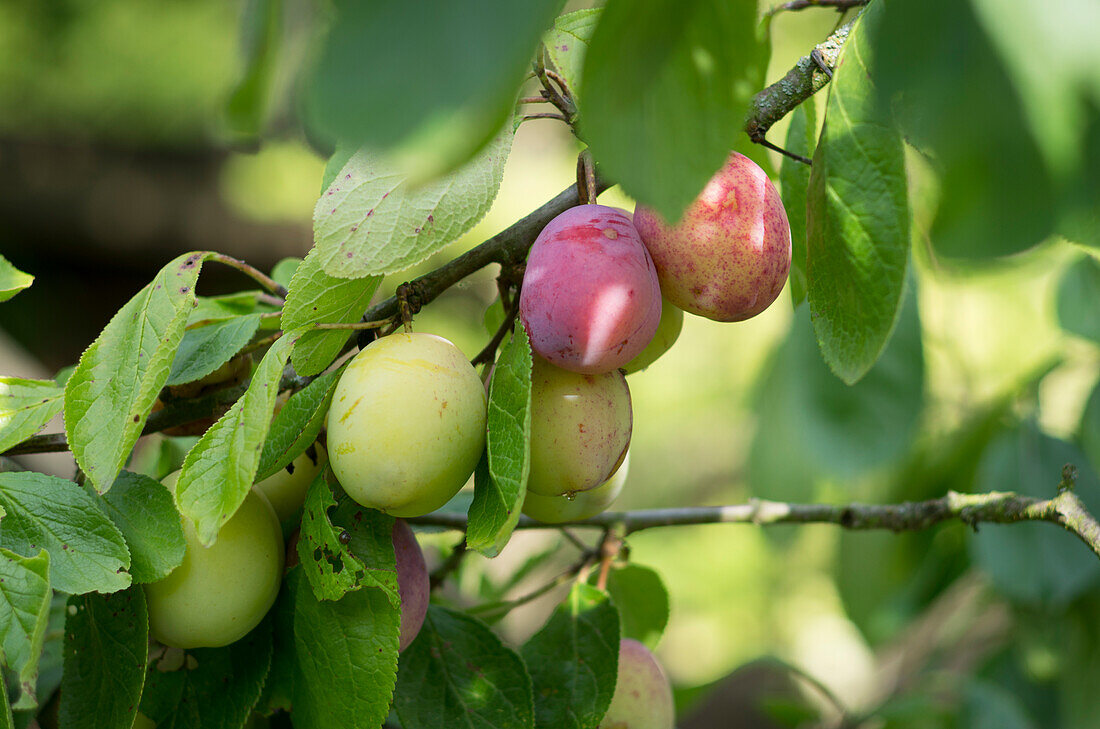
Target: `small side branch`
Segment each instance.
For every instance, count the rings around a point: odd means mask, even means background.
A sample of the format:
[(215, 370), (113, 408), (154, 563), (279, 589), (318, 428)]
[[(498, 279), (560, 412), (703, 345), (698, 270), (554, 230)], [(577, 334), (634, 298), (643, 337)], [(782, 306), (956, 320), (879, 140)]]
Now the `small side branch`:
[(830, 8), (842, 13), (850, 9), (867, 5), (870, 0), (791, 0), (774, 7), (768, 11), (767, 15), (774, 15), (783, 11), (797, 11), (812, 8)]

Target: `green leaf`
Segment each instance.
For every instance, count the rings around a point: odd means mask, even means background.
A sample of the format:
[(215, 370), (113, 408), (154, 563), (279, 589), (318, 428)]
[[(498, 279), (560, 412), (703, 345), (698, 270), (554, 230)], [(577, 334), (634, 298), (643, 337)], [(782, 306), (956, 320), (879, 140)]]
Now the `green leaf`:
[[(812, 168), (784, 155), (780, 167), (781, 197), (789, 220), (792, 242), (792, 259), (789, 277), (792, 302), (795, 308), (805, 300), (807, 287), (806, 271), (807, 267), (807, 194)], [(785, 147), (790, 152), (807, 157), (813, 157), (816, 146), (817, 125), (814, 101), (812, 97), (796, 108), (791, 117)]]
[(483, 472), (482, 478), (475, 478), (475, 495), (469, 511), (467, 546), (494, 558), (507, 543), (520, 516), (530, 465), (531, 399), (531, 378), (532, 356), (524, 327), (516, 327), (513, 335), (504, 348), (496, 364), (490, 384), (487, 418), (487, 461), (477, 469)]
[(553, 26), (544, 36), (543, 41), (547, 53), (554, 66), (567, 83), (575, 101), (579, 98), (584, 59), (594, 31), (599, 21), (601, 13), (601, 8), (590, 8), (567, 13), (558, 17)]
[(6, 691), (0, 693), (2, 696), (2, 707), (0, 707), (0, 729), (14, 729), (15, 725), (11, 707), (8, 696)]
[[(413, 5), (402, 3), (365, 3), (337, 0), (331, 29), (308, 84), (307, 108), (320, 129), (338, 140), (379, 149), (397, 147), (422, 181), (457, 167), (488, 143), (511, 115), (519, 87), (543, 32), (548, 28), (564, 3), (560, 0), (530, 0), (520, 3), (502, 1), (474, 4), (435, 0)], [(400, 73), (349, 73), (347, 69), (401, 69)]]
[(1092, 392), (1086, 404), (1079, 428), (1079, 441), (1082, 448), (1096, 472), (1100, 473), (1100, 384), (1099, 382)]
[(301, 331), (286, 333), (272, 345), (257, 367), (246, 392), (216, 423), (207, 430), (185, 458), (175, 491), (176, 502), (182, 515), (194, 521), (200, 542), (208, 546), (213, 543), (222, 525), (232, 517), (253, 485), (260, 459), (262, 446), (268, 432), (282, 374), (291, 350)]
[(93, 591), (108, 593), (123, 589), (131, 585), (130, 558), (123, 536), (115, 525), (99, 510), (95, 499), (73, 482), (33, 472), (0, 473), (0, 505), (6, 513), (0, 524), (0, 546), (22, 555), (37, 554), (41, 548), (50, 553), (50, 582), (54, 589), (75, 595)]
[(620, 182), (626, 194), (654, 208), (668, 220), (676, 220), (726, 159), (743, 125), (746, 109), (767, 59), (756, 31), (757, 3), (753, 0), (714, 2), (703, 0), (654, 0), (644, 3), (610, 0), (594, 33), (586, 57), (582, 82), (581, 131), (608, 177)]
[(1017, 695), (1013, 692), (994, 684), (974, 679), (965, 686), (965, 696), (960, 725), (972, 729), (1037, 729), (1038, 725), (1029, 718)]
[(821, 359), (812, 334), (809, 311), (804, 308), (797, 310), (787, 338), (774, 354), (758, 392), (755, 407), (759, 419), (749, 458), (749, 478), (756, 496), (797, 502), (815, 499), (814, 487), (819, 479), (830, 478), (847, 481), (899, 459), (907, 450), (915, 432), (924, 401), (924, 362), (915, 286), (910, 285), (895, 334), (879, 361), (858, 384), (849, 387), (836, 378)]
[(342, 278), (358, 278), (403, 270), (421, 261), (460, 237), (485, 216), (498, 192), (512, 141), (511, 130), (505, 130), (477, 157), (456, 171), (431, 183), (412, 186), (403, 171), (383, 155), (369, 150), (361, 150), (352, 156), (319, 199), (314, 212), (315, 249), (307, 259), (314, 258), (326, 274)]
[(25, 273), (13, 266), (4, 256), (0, 255), (0, 302), (7, 301), (23, 290), (29, 287), (33, 282), (35, 277)]
[(167, 672), (159, 671), (156, 663), (150, 666), (139, 710), (159, 726), (175, 729), (241, 729), (258, 700), (271, 664), (272, 652), (271, 620), (266, 620), (240, 640), (223, 648), (189, 649), (184, 666), (178, 670)]
[(421, 631), (413, 642), (401, 655), (394, 706), (404, 729), (431, 729), (466, 726), (488, 729), (532, 729), (534, 725), (532, 683), (523, 661), (482, 622), (462, 613), (431, 604)]
[(198, 380), (212, 373), (231, 359), (247, 344), (258, 329), (261, 321), (261, 314), (252, 314), (218, 321), (206, 326), (187, 330), (180, 344), (165, 384), (171, 386), (178, 385)]
[(122, 470), (109, 492), (97, 498), (93, 489), (86, 483), (85, 490), (92, 496), (97, 506), (119, 529), (125, 538), (131, 557), (131, 573), (135, 583), (148, 583), (160, 580), (181, 564), (186, 550), (184, 534), (171, 492), (162, 483), (147, 476)]
[(644, 644), (651, 650), (655, 649), (668, 623), (670, 609), (668, 593), (659, 574), (650, 568), (634, 564), (612, 569), (608, 574), (607, 591), (618, 611), (621, 622), (621, 637), (634, 639)]
[(295, 598), (294, 631), (297, 671), (294, 682), (293, 715), (297, 729), (377, 729), (388, 715), (397, 666), (400, 611), (381, 590), (363, 589), (348, 593), (338, 601), (318, 601), (300, 578), (300, 570), (295, 570), (289, 577)]
[(343, 366), (317, 378), (304, 388), (291, 396), (273, 420), (266, 439), (255, 479), (258, 482), (280, 471), (306, 450), (316, 439), (325, 420), (333, 392), (343, 370)]
[(254, 313), (260, 306), (259, 299), (260, 291), (246, 291), (215, 297), (196, 297), (195, 304), (188, 318), (187, 325), (191, 326), (199, 322), (214, 321), (248, 315)]
[(0, 549), (0, 644), (2, 648), (4, 665), (16, 673), (19, 681), (20, 697), (14, 707), (26, 710), (37, 705), (36, 682), (49, 614), (51, 595), (49, 576), (49, 553), (43, 548), (35, 557), (25, 557), (5, 549)]
[(1061, 327), (1072, 334), (1100, 343), (1100, 261), (1089, 255), (1085, 255), (1073, 265), (1066, 270), (1059, 285), (1057, 302), (1058, 320)]
[(848, 38), (830, 87), (825, 124), (815, 155), (807, 196), (808, 297), (816, 336), (825, 360), (836, 375), (849, 385), (859, 381), (880, 357), (893, 331), (900, 311), (910, 245), (906, 168), (902, 137), (885, 110), (877, 104), (870, 75), (873, 63), (868, 38), (881, 16), (881, 1), (868, 6)]
[(50, 380), (33, 380), (10, 377), (0, 377), (0, 453), (32, 436), (49, 422), (62, 409), (64, 389)]
[[(974, 13), (971, 3), (952, 0), (925, 0), (921, 2), (881, 3), (883, 19), (873, 36), (877, 93), (886, 108), (895, 108), (911, 142), (933, 156), (941, 177), (940, 205), (930, 231), (931, 242), (942, 255), (961, 258), (982, 258), (1012, 254), (1037, 244), (1053, 232), (1055, 197), (1051, 178), (1007, 72)], [(1028, 51), (1033, 51), (1029, 32)]]
[[(297, 551), (313, 592), (321, 600), (338, 600), (347, 593), (365, 586), (379, 588), (396, 607), (400, 604), (392, 539), (394, 518), (377, 511), (361, 507), (344, 494), (337, 503), (322, 471), (310, 486), (305, 503)], [(332, 517), (328, 513), (335, 508)]]
[(295, 648), (293, 623), (295, 610), (294, 586), (300, 577), (302, 569), (293, 567), (284, 578), (286, 588), (281, 590), (270, 613), (273, 626), (273, 655), (270, 669), (265, 681), (262, 694), (255, 709), (256, 712), (266, 715), (277, 709), (291, 711), (293, 703), (294, 685), (297, 675), (297, 656)]
[(338, 143), (335, 150), (326, 163), (324, 171), (320, 193), (323, 195), (326, 190), (331, 186), (340, 172), (356, 152), (356, 148), (350, 145), (342, 143)]
[(112, 595), (95, 594), (71, 597), (65, 626), (64, 667), (59, 714), (59, 728), (64, 729), (114, 729), (131, 726), (137, 713), (145, 678), (148, 649), (148, 617), (144, 593), (141, 589), (134, 588)]
[[(1049, 524), (1024, 523), (1007, 525), (983, 524), (979, 532), (970, 537), (972, 559), (992, 578), (993, 583), (1002, 593), (1021, 602), (1059, 608), (1100, 582), (1100, 565), (1093, 554), (1071, 534)], [(1030, 496), (1049, 498), (1055, 496), (1063, 465), (1070, 463), (1078, 466), (1078, 479), (1075, 491), (1093, 514), (1100, 506), (1100, 481), (1081, 452), (1073, 445), (1043, 434), (1032, 424), (1026, 424), (996, 439), (988, 448), (980, 464), (975, 486), (976, 491), (1011, 491)]]
[(195, 300), (194, 288), (202, 265), (210, 253), (190, 253), (178, 257), (163, 268), (152, 281), (115, 314), (96, 340), (84, 353), (66, 385), (64, 415), (69, 445), (78, 464), (99, 492), (107, 491), (122, 468), (144, 426), (145, 420), (168, 376), (171, 362), (184, 334), (184, 329)]
[(251, 0), (248, 4), (242, 24), (242, 48), (245, 61), (244, 73), (228, 100), (226, 112), (228, 125), (234, 134), (249, 138), (258, 137), (261, 133), (272, 87), (272, 79), (278, 59), (279, 42), (282, 34), (282, 0)]
[(287, 257), (278, 261), (272, 269), (270, 274), (271, 278), (281, 285), (288, 288), (293, 276), (303, 259), (296, 257)]
[[(318, 249), (314, 248), (298, 268), (292, 278), (282, 316), (282, 326), (288, 330), (320, 322), (329, 323), (353, 323), (359, 321), (382, 279), (378, 276), (350, 279), (342, 279), (331, 276), (322, 270)], [(307, 376), (318, 374), (332, 363), (352, 334), (349, 330), (309, 331), (302, 336), (292, 354), (292, 364), (299, 374)]]
[(608, 708), (615, 691), (620, 644), (619, 615), (606, 594), (592, 586), (577, 582), (565, 600), (554, 612), (544, 627), (526, 643), (521, 652), (529, 670), (534, 689), (536, 719), (534, 725), (540, 729), (596, 729)]

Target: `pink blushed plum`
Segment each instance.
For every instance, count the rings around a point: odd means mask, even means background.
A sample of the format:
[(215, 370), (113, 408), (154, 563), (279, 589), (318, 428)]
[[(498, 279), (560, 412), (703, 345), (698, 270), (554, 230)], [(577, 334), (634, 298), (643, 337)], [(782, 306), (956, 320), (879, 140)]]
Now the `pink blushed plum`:
[(421, 549), (412, 530), (405, 521), (398, 519), (394, 523), (392, 534), (399, 593), (401, 600), (399, 651), (403, 651), (415, 638), (419, 632), (425, 619), (430, 597), (430, 582), (425, 560)]
[(552, 220), (541, 232), (530, 250), (520, 298), (520, 315), (534, 351), (557, 367), (584, 374), (601, 374), (620, 368), (642, 351), (654, 336), (661, 314), (661, 296), (656, 269), (628, 214), (618, 209), (600, 205), (582, 205), (569, 209)]
[(598, 729), (674, 729), (675, 713), (672, 692), (668, 678), (654, 656), (643, 644), (631, 639), (622, 639), (620, 646), (616, 686), (609, 708)]
[(636, 208), (633, 221), (657, 268), (661, 289), (667, 300), (686, 311), (718, 321), (741, 321), (759, 314), (778, 297), (787, 279), (791, 261), (791, 239), (788, 218), (777, 191), (762, 169), (745, 156), (733, 152), (724, 166), (708, 183), (697, 199), (688, 207), (679, 223), (670, 227), (658, 213), (641, 205)]

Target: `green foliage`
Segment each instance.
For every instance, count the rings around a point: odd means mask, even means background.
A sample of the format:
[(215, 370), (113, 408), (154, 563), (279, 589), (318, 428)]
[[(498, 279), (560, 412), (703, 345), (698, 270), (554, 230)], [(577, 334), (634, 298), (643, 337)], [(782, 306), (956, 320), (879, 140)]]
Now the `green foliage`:
[(466, 545), (490, 557), (496, 556), (508, 541), (520, 515), (530, 466), (531, 407), (531, 378), (532, 356), (526, 332), (522, 326), (516, 326), (513, 335), (503, 349), (495, 366), (489, 388), (487, 424), (487, 453), (475, 474), (475, 496), (470, 508)]
[(0, 302), (7, 301), (24, 289), (28, 288), (34, 281), (34, 276), (24, 273), (11, 264), (7, 259), (0, 255)]
[(463, 613), (432, 605), (418, 636), (401, 655), (394, 706), (404, 729), (431, 729), (444, 726), (461, 726), (477, 716), (477, 726), (487, 729), (531, 729), (535, 726), (531, 679), (520, 657), (503, 643), (484, 623)]
[(49, 615), (51, 588), (49, 573), (50, 553), (44, 548), (32, 557), (24, 557), (6, 549), (0, 549), (0, 646), (3, 652), (4, 664), (18, 675), (19, 697), (14, 707), (21, 709), (32, 707), (37, 703), (36, 690), (39, 662)]
[(876, 100), (870, 70), (874, 64), (869, 36), (875, 31), (883, 3), (870, 4), (855, 25), (841, 55), (829, 93), (824, 129), (816, 151), (807, 194), (807, 293), (816, 335), (824, 358), (834, 373), (850, 386), (862, 378), (880, 356), (894, 330), (901, 307), (910, 243), (905, 157), (901, 134), (890, 120), (888, 112)]
[(324, 422), (335, 386), (345, 367), (341, 366), (316, 378), (303, 389), (293, 394), (272, 421), (263, 448), (255, 479), (257, 483), (276, 473), (293, 461), (315, 442)]
[(253, 337), (261, 324), (261, 315), (257, 313), (218, 320), (208, 325), (187, 330), (178, 348), (165, 384), (170, 386), (193, 382), (209, 375), (233, 358)]
[[(789, 157), (783, 157), (780, 168), (780, 188), (782, 200), (789, 220), (792, 240), (792, 259), (789, 277), (792, 302), (795, 308), (805, 300), (807, 287), (806, 273), (807, 265), (807, 197), (812, 168)], [(785, 148), (792, 153), (812, 158), (817, 145), (816, 107), (812, 98), (802, 104), (792, 113)]]
[[(58, 725), (63, 728), (113, 729), (132, 725), (142, 696), (148, 652), (148, 619), (144, 594), (141, 589), (133, 588), (111, 595), (92, 594), (70, 598), (65, 628), (64, 667)], [(110, 667), (109, 673), (104, 671), (105, 665)]]
[(64, 388), (48, 380), (31, 380), (12, 377), (0, 377), (0, 453), (30, 437), (47, 424), (62, 409)]
[(1098, 383), (1087, 400), (1079, 427), (1079, 435), (1080, 445), (1095, 471), (1100, 473), (1100, 383)]
[(1072, 334), (1100, 343), (1100, 261), (1089, 255), (1085, 255), (1067, 269), (1059, 285), (1057, 302), (1058, 320), (1061, 327)]
[(612, 0), (605, 7), (586, 56), (582, 84), (584, 103), (580, 110), (583, 135), (607, 176), (618, 181), (628, 195), (656, 209), (669, 221), (679, 220), (685, 208), (726, 160), (733, 141), (733, 132), (742, 126), (749, 99), (759, 89), (751, 82), (768, 63), (756, 31), (756, 3), (747, 0), (713, 3), (700, 0), (664, 0), (642, 4), (621, 0)]
[(629, 564), (611, 570), (608, 574), (607, 591), (619, 614), (621, 622), (621, 637), (637, 640), (651, 650), (655, 649), (668, 623), (670, 611), (669, 595), (659, 574), (650, 568), (635, 564)]
[(585, 57), (594, 31), (601, 17), (601, 8), (588, 8), (564, 14), (555, 19), (553, 26), (544, 36), (543, 41), (546, 53), (555, 68), (568, 85), (574, 100), (578, 102)]
[(241, 45), (245, 61), (243, 74), (227, 103), (226, 114), (228, 125), (234, 134), (247, 138), (257, 137), (262, 130), (271, 92), (272, 80), (278, 58), (279, 42), (283, 29), (283, 0), (251, 0), (247, 6), (241, 28), (242, 32)]

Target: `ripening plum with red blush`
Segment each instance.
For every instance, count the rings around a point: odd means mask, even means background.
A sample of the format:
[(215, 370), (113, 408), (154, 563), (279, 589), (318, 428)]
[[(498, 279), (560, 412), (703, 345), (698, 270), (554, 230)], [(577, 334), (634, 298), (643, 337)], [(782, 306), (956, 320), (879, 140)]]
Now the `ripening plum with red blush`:
[(541, 232), (530, 250), (520, 298), (520, 315), (534, 351), (557, 367), (584, 374), (602, 374), (622, 367), (649, 345), (661, 317), (661, 294), (655, 267), (629, 215), (620, 209), (599, 205), (582, 205), (569, 209), (552, 220)]

